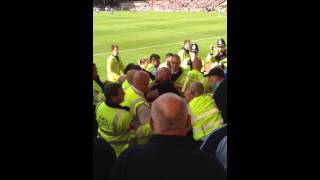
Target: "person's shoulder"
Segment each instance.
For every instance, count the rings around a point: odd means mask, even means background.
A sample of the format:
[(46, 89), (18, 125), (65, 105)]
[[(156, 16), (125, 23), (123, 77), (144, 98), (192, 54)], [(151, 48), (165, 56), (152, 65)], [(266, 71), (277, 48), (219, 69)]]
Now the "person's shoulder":
[(188, 68), (182, 68), (182, 73), (184, 76), (188, 76), (187, 75), (191, 70)]
[(180, 47), (178, 54), (186, 52), (184, 51), (186, 50), (182, 47), (181, 49)]
[(108, 60), (113, 60), (114, 58), (114, 56), (113, 55), (109, 55), (107, 59)]
[(124, 109), (116, 109), (119, 111), (120, 117), (126, 118), (127, 119), (128, 118), (133, 119), (134, 118), (132, 112), (131, 114), (128, 107), (128, 110)]
[(219, 163), (216, 157), (212, 154), (210, 154), (206, 152), (200, 150), (200, 149), (196, 149), (198, 150), (193, 151), (191, 156), (189, 157), (193, 157), (193, 160), (196, 164), (196, 162), (208, 165), (209, 164), (215, 164), (215, 165), (219, 164)]
[(138, 157), (145, 148), (144, 145), (138, 144), (135, 145), (130, 147), (125, 150), (120, 154), (119, 159), (123, 160), (121, 161), (128, 160), (132, 157)]
[(224, 79), (221, 83), (218, 88), (220, 87), (222, 89), (226, 89), (227, 87), (227, 79), (228, 78)]
[(205, 92), (202, 96), (206, 99), (212, 99), (212, 96), (210, 94), (206, 93)]

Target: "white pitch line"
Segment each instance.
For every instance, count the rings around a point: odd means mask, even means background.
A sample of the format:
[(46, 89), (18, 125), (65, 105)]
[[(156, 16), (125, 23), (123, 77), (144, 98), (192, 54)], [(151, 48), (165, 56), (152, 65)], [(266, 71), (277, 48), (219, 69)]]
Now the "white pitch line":
[[(140, 24), (153, 26), (153, 24), (151, 24), (156, 22), (148, 22), (149, 23), (144, 22), (141, 22), (137, 23), (132, 23), (116, 24), (111, 24), (110, 27), (116, 26), (119, 27), (129, 27), (136, 28), (131, 25), (138, 25)], [(183, 21), (193, 21), (198, 19), (192, 18), (194, 19), (190, 18), (183, 18), (179, 19), (172, 20), (169, 22), (173, 22), (178, 21), (178, 22)], [(152, 21), (152, 19), (150, 20)]]
[[(159, 45), (150, 46), (138, 48), (124, 50), (119, 52), (122, 52), (120, 53), (126, 52), (138, 50), (152, 48), (156, 47), (160, 47), (169, 45), (180, 44), (184, 42), (174, 42), (176, 43), (171, 43)], [(223, 37), (226, 35), (219, 35), (221, 36), (216, 36), (212, 37), (204, 38), (193, 40), (194, 41), (198, 41), (214, 38)], [(110, 53), (96, 53), (98, 54), (94, 54), (93, 56), (97, 56), (109, 54)]]
[[(144, 22), (130, 23), (116, 24), (111, 24), (111, 26), (127, 26), (132, 27), (130, 26), (140, 24), (149, 25), (154, 25), (152, 24), (157, 22), (153, 21), (152, 20), (154, 19), (150, 19), (151, 22)], [(188, 20), (189, 21), (191, 20), (187, 18), (184, 18), (180, 19), (176, 19), (169, 21), (172, 22), (184, 20)], [(156, 21), (156, 18), (155, 19)]]
[(208, 36), (212, 36), (208, 34), (203, 34), (193, 33), (181, 32), (177, 31), (163, 30), (158, 30), (156, 31), (169, 32), (181, 34), (186, 34), (197, 35)]

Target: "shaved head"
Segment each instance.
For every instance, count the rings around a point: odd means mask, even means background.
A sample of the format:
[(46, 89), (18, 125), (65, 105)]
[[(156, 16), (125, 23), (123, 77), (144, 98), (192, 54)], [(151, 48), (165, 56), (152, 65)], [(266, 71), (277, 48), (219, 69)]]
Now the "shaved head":
[(197, 58), (193, 61), (192, 65), (193, 69), (200, 71), (201, 71), (202, 67), (202, 62), (200, 58)]
[(192, 100), (194, 96), (191, 92), (190, 88), (188, 89), (186, 89), (184, 93), (184, 100), (188, 103)]
[(138, 71), (136, 70), (129, 70), (127, 73), (127, 79), (128, 83), (132, 85), (133, 83), (134, 74)]
[(190, 86), (191, 95), (192, 94), (196, 95), (194, 96), (197, 97), (201, 95), (204, 94), (204, 87), (202, 83), (198, 82), (193, 82)]
[(156, 80), (157, 80), (161, 83), (171, 79), (172, 73), (171, 75), (171, 70), (169, 68), (163, 67), (164, 68), (160, 68), (157, 73)]
[(142, 71), (137, 71), (135, 74), (134, 72), (133, 83), (132, 85), (137, 89), (144, 93), (148, 90), (149, 83), (150, 79), (148, 74), (146, 72)]
[(151, 112), (151, 125), (153, 129), (153, 134), (180, 135), (185, 136), (190, 125), (190, 117), (188, 113), (188, 107), (186, 102), (180, 97), (175, 94), (171, 93), (165, 93), (159, 97), (152, 103)]

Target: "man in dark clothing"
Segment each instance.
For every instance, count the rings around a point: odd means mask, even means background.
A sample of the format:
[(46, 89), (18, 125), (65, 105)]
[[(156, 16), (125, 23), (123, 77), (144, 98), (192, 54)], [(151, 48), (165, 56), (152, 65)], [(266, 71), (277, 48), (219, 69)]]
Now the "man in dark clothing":
[(116, 155), (113, 149), (109, 143), (103, 139), (99, 138), (93, 138), (93, 180), (107, 180), (109, 179), (109, 175), (116, 160)]
[(209, 81), (208, 79), (209, 85), (212, 89), (214, 93), (213, 98), (219, 110), (221, 111), (224, 122), (225, 123), (227, 123), (227, 79), (224, 78), (224, 72), (221, 68), (217, 67), (211, 69), (207, 76), (209, 76)]
[(181, 179), (186, 180), (190, 179), (211, 180), (222, 180), (226, 179), (223, 169), (216, 157), (207, 153), (201, 151), (193, 146), (192, 141), (186, 137), (186, 134), (191, 125), (191, 120), (186, 102), (180, 97), (172, 93), (165, 93), (159, 97), (153, 102), (151, 110), (151, 118), (150, 125), (153, 131), (153, 135), (145, 145), (136, 145), (128, 149), (121, 154), (112, 171), (111, 175), (111, 179), (116, 180), (120, 179), (124, 180), (128, 179), (151, 180), (174, 180)]
[(146, 100), (150, 102), (154, 100), (162, 94), (170, 92), (179, 95), (179, 94), (171, 80), (171, 76), (172, 76), (170, 69), (163, 67), (164, 68), (160, 68), (157, 73), (156, 80), (155, 84), (153, 85), (152, 86), (149, 91), (145, 94)]

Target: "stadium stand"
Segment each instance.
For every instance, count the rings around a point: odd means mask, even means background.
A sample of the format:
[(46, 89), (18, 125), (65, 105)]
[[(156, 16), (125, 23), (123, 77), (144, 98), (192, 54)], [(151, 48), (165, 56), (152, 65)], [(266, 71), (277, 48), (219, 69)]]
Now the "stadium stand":
[(216, 11), (219, 6), (226, 10), (226, 6), (227, 2), (226, 0), (155, 0), (135, 1), (125, 0), (125, 1), (103, 0), (95, 0), (93, 1), (94, 7), (99, 7), (102, 11), (103, 10), (113, 7), (113, 8), (117, 8), (122, 10), (139, 11)]

